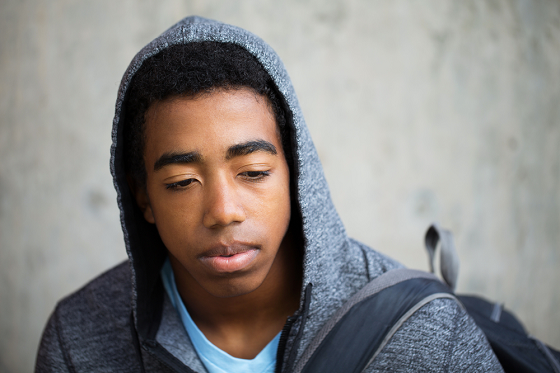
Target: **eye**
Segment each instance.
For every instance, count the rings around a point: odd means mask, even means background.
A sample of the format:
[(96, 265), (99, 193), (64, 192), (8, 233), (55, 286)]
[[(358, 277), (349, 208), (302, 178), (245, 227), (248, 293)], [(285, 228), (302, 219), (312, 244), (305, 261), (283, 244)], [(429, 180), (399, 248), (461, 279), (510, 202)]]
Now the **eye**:
[(175, 190), (185, 188), (187, 187), (195, 181), (197, 180), (195, 179), (187, 179), (168, 184), (164, 184), (166, 185), (166, 189), (170, 189)]
[(270, 175), (270, 171), (246, 171), (239, 174), (239, 175), (247, 180), (252, 181), (260, 181)]

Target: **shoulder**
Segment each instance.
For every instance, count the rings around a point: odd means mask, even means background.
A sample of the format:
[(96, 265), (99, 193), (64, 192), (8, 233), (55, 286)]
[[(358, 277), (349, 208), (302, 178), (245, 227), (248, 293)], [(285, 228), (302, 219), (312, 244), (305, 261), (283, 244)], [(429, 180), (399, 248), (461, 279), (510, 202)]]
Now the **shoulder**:
[(369, 372), (380, 372), (389, 369), (393, 371), (414, 372), (499, 372), (503, 371), (488, 342), (481, 330), (477, 327), (472, 319), (456, 301), (451, 299), (435, 299), (421, 308), (401, 326), (367, 370)]
[(401, 263), (381, 253), (358, 241), (354, 239), (350, 238), (349, 243), (356, 253), (358, 255), (362, 257), (367, 269), (368, 275), (370, 280), (390, 270), (396, 269), (405, 267)]
[(70, 327), (74, 324), (82, 330), (86, 327), (98, 324), (100, 320), (115, 322), (124, 316), (129, 318), (130, 314), (131, 290), (131, 278), (128, 260), (103, 273), (72, 294), (62, 299), (58, 304), (54, 312), (66, 327)]
[(66, 297), (59, 302), (51, 316), (44, 331), (37, 359), (37, 371), (63, 371), (63, 366), (72, 371), (96, 370), (103, 371), (103, 365), (114, 366), (115, 362), (134, 352), (134, 346), (132, 342), (130, 325), (131, 309), (131, 282), (130, 271), (128, 262), (124, 262), (102, 274), (74, 293)]

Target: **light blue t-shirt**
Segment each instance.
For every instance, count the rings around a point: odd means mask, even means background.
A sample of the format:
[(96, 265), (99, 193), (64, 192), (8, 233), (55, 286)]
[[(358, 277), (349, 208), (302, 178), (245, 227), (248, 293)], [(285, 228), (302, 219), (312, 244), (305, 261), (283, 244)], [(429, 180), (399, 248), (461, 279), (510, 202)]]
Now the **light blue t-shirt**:
[(161, 274), (164, 286), (169, 297), (175, 309), (179, 312), (181, 319), (198, 355), (202, 361), (209, 373), (234, 373), (238, 372), (249, 373), (274, 373), (276, 362), (276, 354), (280, 337), (280, 333), (253, 359), (242, 359), (234, 357), (223, 351), (211, 343), (199, 329), (191, 318), (183, 303), (176, 286), (172, 269), (169, 260), (167, 259), (161, 270)]

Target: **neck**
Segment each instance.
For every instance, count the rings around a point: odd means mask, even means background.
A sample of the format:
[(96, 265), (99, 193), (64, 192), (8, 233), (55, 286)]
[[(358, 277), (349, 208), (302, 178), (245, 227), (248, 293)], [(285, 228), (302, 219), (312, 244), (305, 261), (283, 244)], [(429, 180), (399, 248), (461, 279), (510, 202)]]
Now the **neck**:
[(282, 330), (287, 318), (298, 309), (300, 297), (302, 272), (302, 260), (299, 248), (291, 242), (288, 234), (279, 250), (267, 276), (261, 285), (255, 290), (247, 294), (226, 298), (216, 297), (209, 293), (197, 283), (187, 271), (181, 270), (181, 264), (170, 255), (170, 260), (175, 276), (176, 285), (183, 301), (192, 319), (208, 340), (216, 346), (234, 357), (252, 359)]

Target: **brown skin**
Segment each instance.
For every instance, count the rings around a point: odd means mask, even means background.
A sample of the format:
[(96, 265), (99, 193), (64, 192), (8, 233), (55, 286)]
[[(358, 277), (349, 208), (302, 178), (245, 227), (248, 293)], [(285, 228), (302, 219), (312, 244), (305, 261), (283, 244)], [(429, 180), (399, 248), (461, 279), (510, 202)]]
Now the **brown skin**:
[[(253, 359), (282, 328), (287, 318), (298, 309), (301, 284), (301, 267), (296, 246), (288, 229), (290, 221), (289, 171), (274, 116), (265, 98), (248, 89), (219, 90), (192, 98), (175, 98), (155, 103), (147, 110), (144, 158), (147, 174), (146, 190), (138, 189), (135, 195), (147, 221), (155, 224), (168, 251), (178, 290), (194, 322), (214, 345), (235, 357)], [(236, 145), (241, 151), (232, 151)]]

